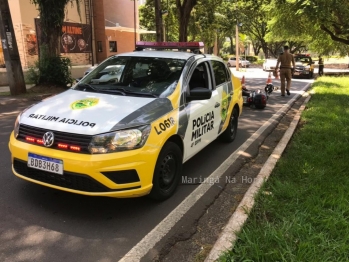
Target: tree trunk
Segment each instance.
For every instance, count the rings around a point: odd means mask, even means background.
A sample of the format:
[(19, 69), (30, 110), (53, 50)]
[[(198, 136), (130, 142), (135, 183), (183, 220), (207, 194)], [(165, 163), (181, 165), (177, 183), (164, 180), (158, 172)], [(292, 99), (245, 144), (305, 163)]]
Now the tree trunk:
[(188, 28), (189, 21), (190, 19), (190, 15), (193, 8), (197, 3), (197, 0), (184, 0), (182, 5), (180, 0), (176, 0), (176, 5), (179, 15), (179, 22), (180, 20), (179, 27), (179, 41), (182, 42), (187, 42)]
[(163, 30), (162, 13), (161, 4), (161, 0), (155, 0), (155, 13), (156, 31), (156, 41), (158, 42), (162, 42), (164, 38), (163, 37)]
[(0, 31), (3, 51), (10, 90), (11, 95), (18, 95), (26, 92), (26, 87), (21, 63), (18, 48), (10, 11), (8, 1), (6, 0), (0, 0)]
[(234, 48), (233, 39), (230, 35), (229, 37), (230, 41), (230, 54), (233, 54), (234, 52)]
[[(40, 1), (36, 0), (39, 7), (40, 15), (40, 21), (41, 35), (40, 39), (41, 45), (45, 45), (47, 48), (48, 54), (45, 54), (49, 57), (60, 56), (60, 40), (62, 31), (62, 27), (64, 19), (64, 14), (65, 7), (70, 0), (52, 0)], [(53, 15), (56, 19), (51, 19)], [(52, 9), (56, 10), (53, 13)]]

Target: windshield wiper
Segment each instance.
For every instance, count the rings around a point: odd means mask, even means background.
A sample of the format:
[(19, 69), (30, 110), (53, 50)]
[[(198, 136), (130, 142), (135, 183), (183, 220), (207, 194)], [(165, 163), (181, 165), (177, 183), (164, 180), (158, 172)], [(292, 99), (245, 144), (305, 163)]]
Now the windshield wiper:
[(143, 96), (149, 97), (153, 97), (157, 98), (158, 96), (154, 94), (145, 92), (138, 92), (127, 90), (123, 88), (113, 88), (112, 90), (122, 91), (123, 92), (127, 94), (133, 94)]
[(123, 89), (101, 89), (98, 91), (108, 93), (114, 93), (116, 92), (122, 94), (124, 96), (126, 96), (127, 91), (126, 93)]
[(83, 83), (79, 83), (77, 86), (83, 89), (83, 91), (87, 91), (85, 90), (88, 89), (91, 91), (98, 92), (98, 89), (97, 89), (91, 85), (89, 84)]

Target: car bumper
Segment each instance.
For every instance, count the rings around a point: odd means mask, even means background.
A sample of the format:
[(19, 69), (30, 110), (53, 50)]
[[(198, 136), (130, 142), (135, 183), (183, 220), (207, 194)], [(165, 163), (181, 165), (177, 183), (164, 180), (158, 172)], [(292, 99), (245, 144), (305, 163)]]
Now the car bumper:
[(301, 76), (308, 75), (312, 72), (309, 70), (295, 70), (293, 73), (294, 76)]
[[(9, 148), (11, 152), (12, 168), (15, 175), (25, 180), (49, 187), (69, 192), (92, 196), (121, 197), (138, 197), (148, 194), (152, 188), (152, 178), (159, 149), (145, 146), (140, 149), (126, 151), (114, 153), (93, 155), (67, 152), (43, 147), (19, 141), (15, 139), (12, 132), (9, 144)], [(27, 166), (29, 152), (38, 155), (58, 159), (63, 161), (64, 173), (62, 175), (40, 170), (34, 169)]]

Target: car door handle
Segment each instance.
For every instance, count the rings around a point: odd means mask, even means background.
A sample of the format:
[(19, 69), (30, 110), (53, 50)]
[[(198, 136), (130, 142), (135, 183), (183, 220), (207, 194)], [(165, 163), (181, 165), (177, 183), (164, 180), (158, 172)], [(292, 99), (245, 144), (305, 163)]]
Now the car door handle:
[(220, 103), (216, 102), (215, 107), (216, 108), (220, 106)]

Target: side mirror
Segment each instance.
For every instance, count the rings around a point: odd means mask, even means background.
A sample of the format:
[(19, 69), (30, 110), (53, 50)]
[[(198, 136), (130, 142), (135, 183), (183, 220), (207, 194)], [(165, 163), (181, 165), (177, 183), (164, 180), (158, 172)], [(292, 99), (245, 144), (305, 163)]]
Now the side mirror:
[(191, 90), (190, 89), (190, 94), (186, 97), (186, 101), (188, 102), (198, 100), (205, 100), (210, 99), (212, 95), (212, 91), (206, 88), (200, 87), (198, 87)]

